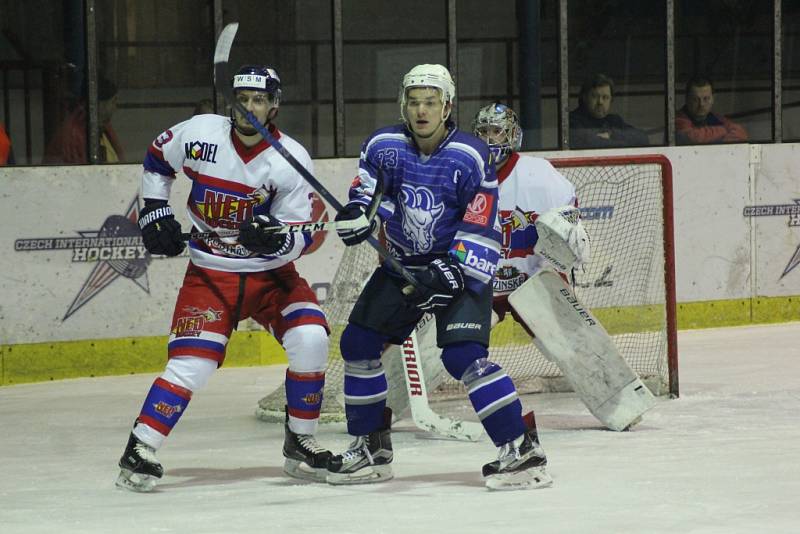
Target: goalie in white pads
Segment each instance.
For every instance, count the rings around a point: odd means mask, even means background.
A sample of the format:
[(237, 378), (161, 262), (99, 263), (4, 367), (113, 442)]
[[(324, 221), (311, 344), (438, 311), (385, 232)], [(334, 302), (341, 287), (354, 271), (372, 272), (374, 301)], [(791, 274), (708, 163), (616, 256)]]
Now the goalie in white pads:
[[(496, 158), (499, 187), (499, 215), (502, 228), (502, 249), (494, 284), (494, 310), (497, 322), (508, 312), (526, 329), (545, 356), (556, 364), (592, 413), (609, 428), (617, 431), (627, 428), (655, 403), (653, 397), (624, 360), (599, 322), (582, 306), (566, 283), (566, 274), (590, 259), (590, 240), (580, 220), (575, 187), (545, 159), (518, 155), (522, 135), (516, 114), (507, 106), (497, 103), (481, 108), (473, 122), (474, 132), (488, 143)], [(549, 264), (565, 275), (558, 275), (549, 269)]]

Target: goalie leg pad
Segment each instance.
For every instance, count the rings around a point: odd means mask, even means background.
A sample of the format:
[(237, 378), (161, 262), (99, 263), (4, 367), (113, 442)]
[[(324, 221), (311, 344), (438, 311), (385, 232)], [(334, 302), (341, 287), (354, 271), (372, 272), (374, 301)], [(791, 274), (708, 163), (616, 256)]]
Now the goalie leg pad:
[(613, 430), (622, 431), (637, 421), (643, 413), (655, 405), (655, 399), (621, 355), (608, 334), (599, 322), (579, 301), (557, 273), (549, 270), (543, 270), (536, 274), (510, 295), (509, 302), (521, 318), (536, 334), (534, 343), (550, 361), (555, 362), (586, 406), (604, 425)]

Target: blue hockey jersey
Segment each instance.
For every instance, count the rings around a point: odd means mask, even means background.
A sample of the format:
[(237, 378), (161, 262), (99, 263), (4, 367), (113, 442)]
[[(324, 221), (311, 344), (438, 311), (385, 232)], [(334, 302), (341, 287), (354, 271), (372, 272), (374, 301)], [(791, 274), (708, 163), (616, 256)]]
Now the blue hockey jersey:
[(430, 156), (420, 153), (408, 129), (402, 124), (379, 129), (366, 139), (361, 150), (358, 176), (350, 187), (349, 200), (369, 204), (380, 167), (383, 176), (384, 194), (378, 213), (383, 222), (389, 250), (405, 266), (424, 266), (435, 258), (450, 254), (460, 262), (466, 276), (467, 287), (475, 291), (492, 282), (500, 252), (500, 228), (497, 215), (498, 194), (496, 174), (487, 145), (473, 135), (460, 131), (449, 122), (450, 132)]

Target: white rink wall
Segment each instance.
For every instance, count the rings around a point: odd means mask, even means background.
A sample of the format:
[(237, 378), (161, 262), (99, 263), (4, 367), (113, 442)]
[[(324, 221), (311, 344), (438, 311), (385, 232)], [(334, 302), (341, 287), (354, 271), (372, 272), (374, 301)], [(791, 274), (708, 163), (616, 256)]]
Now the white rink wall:
[[(140, 244), (135, 242), (140, 165), (28, 167), (0, 167), (2, 195), (0, 250), (0, 345), (76, 340), (165, 335), (187, 257), (146, 261)], [(800, 259), (800, 179), (795, 175), (800, 157), (800, 144), (653, 147), (627, 150), (550, 152), (532, 154), (545, 157), (635, 154), (664, 154), (673, 166), (677, 295), (678, 303), (800, 295), (800, 268), (786, 271)], [(314, 252), (298, 261), (298, 268), (324, 301), (343, 248), (340, 241), (332, 234)], [(356, 159), (315, 160), (315, 176), (343, 201), (356, 169)], [(172, 203), (188, 231), (183, 207), (190, 182), (180, 173), (173, 188)], [(118, 240), (99, 246), (92, 240), (103, 227), (119, 227)], [(754, 218), (744, 213), (753, 206), (760, 206), (760, 213), (774, 213)], [(784, 206), (797, 205), (792, 211)]]

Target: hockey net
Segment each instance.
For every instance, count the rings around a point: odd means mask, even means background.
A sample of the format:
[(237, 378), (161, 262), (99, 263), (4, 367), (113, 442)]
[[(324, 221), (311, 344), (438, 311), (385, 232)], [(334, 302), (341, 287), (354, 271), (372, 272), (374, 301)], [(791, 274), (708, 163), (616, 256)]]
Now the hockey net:
[[(577, 296), (603, 324), (624, 357), (654, 395), (678, 395), (672, 207), (672, 177), (670, 162), (662, 155), (551, 159), (551, 163), (575, 185), (581, 209), (582, 219), (592, 240), (592, 262), (575, 274), (574, 287)], [(377, 253), (366, 244), (346, 248), (333, 280), (331, 292), (323, 305), (331, 329), (330, 352), (321, 421), (343, 421), (343, 365), (339, 349), (339, 339), (358, 295), (378, 263)], [(513, 379), (521, 394), (571, 390), (559, 368), (540, 353), (523, 329), (508, 316), (491, 331), (490, 358), (500, 364)], [(443, 372), (440, 364), (434, 370), (424, 369), (431, 402), (450, 401), (457, 397), (468, 403), (463, 385)], [(262, 420), (282, 422), (285, 391), (282, 386), (260, 400), (256, 413)], [(399, 362), (384, 361), (390, 388), (388, 404), (403, 406), (406, 390)], [(438, 353), (431, 360), (438, 364)]]

